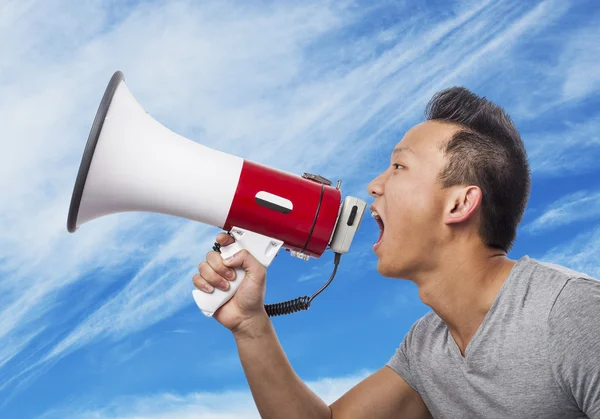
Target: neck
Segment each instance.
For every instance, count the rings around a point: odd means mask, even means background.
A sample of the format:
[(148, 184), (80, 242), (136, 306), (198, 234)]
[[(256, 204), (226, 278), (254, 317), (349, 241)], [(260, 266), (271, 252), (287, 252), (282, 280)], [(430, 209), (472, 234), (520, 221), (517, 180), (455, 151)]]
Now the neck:
[(504, 251), (484, 248), (480, 246), (466, 246), (461, 249), (455, 248), (440, 255), (439, 262), (434, 269), (424, 273), (420, 273), (411, 279), (417, 284), (421, 300), (428, 306), (444, 321), (463, 355), (467, 346), (486, 316), (516, 261), (508, 259)]

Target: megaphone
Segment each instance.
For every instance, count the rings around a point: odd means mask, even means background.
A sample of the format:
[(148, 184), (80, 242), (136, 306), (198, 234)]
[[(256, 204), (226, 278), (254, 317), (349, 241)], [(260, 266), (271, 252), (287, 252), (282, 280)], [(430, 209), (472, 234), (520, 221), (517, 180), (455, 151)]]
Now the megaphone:
[[(125, 84), (123, 73), (117, 70), (112, 77), (106, 89), (91, 128), (74, 186), (67, 222), (67, 230), (73, 234), (83, 223), (114, 213), (137, 211), (160, 213), (185, 218), (224, 229), (236, 239), (232, 245), (216, 248), (225, 259), (244, 248), (267, 268), (282, 247), (300, 259), (318, 258), (328, 249), (335, 251), (336, 269), (341, 254), (347, 253), (364, 214), (366, 202), (354, 197), (341, 198), (341, 179), (334, 188), (331, 181), (319, 175), (306, 173), (301, 176), (268, 167), (203, 145), (172, 132), (149, 115), (135, 99)], [(193, 290), (194, 300), (205, 315), (210, 316), (233, 296), (244, 278), (245, 272), (239, 267), (227, 292), (216, 288), (211, 294)], [(288, 314), (308, 307), (313, 296), (265, 306), (269, 315)]]

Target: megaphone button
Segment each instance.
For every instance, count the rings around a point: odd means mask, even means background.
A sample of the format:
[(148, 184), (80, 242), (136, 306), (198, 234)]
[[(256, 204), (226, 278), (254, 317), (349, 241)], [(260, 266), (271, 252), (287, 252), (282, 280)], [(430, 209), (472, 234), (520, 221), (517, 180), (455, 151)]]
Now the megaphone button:
[(358, 206), (354, 205), (351, 210), (347, 223), (348, 226), (352, 226), (354, 222), (358, 210)]

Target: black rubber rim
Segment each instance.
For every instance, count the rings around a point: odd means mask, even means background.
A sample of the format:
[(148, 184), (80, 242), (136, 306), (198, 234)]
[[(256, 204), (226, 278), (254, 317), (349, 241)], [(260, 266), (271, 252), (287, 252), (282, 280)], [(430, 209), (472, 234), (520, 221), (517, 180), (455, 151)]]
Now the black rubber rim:
[(117, 71), (112, 76), (103, 96), (91, 128), (77, 176), (74, 187), (68, 216), (67, 225), (68, 232), (74, 233), (77, 229), (77, 220), (84, 188), (100, 133), (101, 133), (105, 118), (119, 83), (124, 80), (124, 76), (121, 71)]

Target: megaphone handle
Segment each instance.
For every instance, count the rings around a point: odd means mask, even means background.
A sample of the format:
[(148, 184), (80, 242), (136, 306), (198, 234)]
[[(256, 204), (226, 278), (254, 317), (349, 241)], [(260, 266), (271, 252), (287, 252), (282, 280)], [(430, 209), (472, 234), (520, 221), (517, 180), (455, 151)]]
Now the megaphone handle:
[[(244, 249), (248, 250), (258, 261), (266, 267), (268, 267), (279, 250), (283, 243), (283, 241), (275, 239), (237, 227), (233, 227), (230, 234), (235, 238), (235, 242), (227, 246), (220, 247), (221, 257), (225, 259)], [(230, 300), (236, 292), (245, 277), (245, 271), (240, 268), (235, 268), (236, 277), (233, 281), (229, 281), (229, 288), (225, 291), (215, 288), (212, 293), (207, 293), (196, 289), (192, 292), (194, 300), (199, 308), (206, 316), (211, 317), (219, 308)]]
[[(236, 275), (235, 280), (229, 282), (229, 287), (226, 291), (216, 288), (215, 287), (212, 293), (208, 293), (197, 290), (193, 290), (193, 296), (197, 305), (206, 316), (210, 317), (223, 305), (231, 299), (241, 284), (245, 276), (246, 272), (240, 268), (235, 268)], [(220, 248), (222, 258), (225, 259), (243, 249), (236, 241), (230, 245)]]

